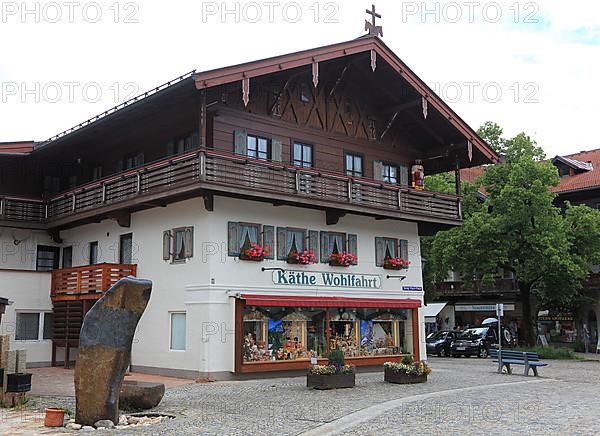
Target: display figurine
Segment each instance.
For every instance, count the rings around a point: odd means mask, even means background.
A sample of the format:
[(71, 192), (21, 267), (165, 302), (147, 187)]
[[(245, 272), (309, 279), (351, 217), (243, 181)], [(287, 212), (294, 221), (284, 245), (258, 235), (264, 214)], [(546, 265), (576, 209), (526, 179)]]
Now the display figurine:
[(414, 164), (411, 169), (412, 183), (412, 188), (419, 190), (424, 190), (424, 168), (421, 160), (416, 160)]

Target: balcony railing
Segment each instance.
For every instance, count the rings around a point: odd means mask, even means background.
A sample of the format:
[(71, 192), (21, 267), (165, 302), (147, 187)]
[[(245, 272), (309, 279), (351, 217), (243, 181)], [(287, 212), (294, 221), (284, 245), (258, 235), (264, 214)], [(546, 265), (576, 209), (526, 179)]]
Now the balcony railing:
[(101, 294), (107, 290), (120, 279), (129, 276), (135, 276), (137, 271), (137, 265), (123, 264), (117, 264), (101, 263), (103, 264), (88, 265), (79, 267), (59, 269), (52, 272), (51, 287), (51, 299), (58, 300), (97, 299)]
[(273, 162), (257, 160), (213, 150), (203, 149), (156, 162), (135, 170), (131, 170), (84, 185), (50, 199), (46, 202), (0, 196), (0, 220), (47, 223), (50, 227), (60, 221), (61, 225), (72, 216), (75, 220), (82, 212), (93, 212), (100, 208), (149, 196), (166, 196), (200, 190), (206, 190), (320, 206), (400, 218), (422, 219), (427, 216), (430, 221), (461, 222), (461, 199), (456, 196), (417, 190), (367, 179), (350, 177), (333, 172), (291, 166)]
[(440, 296), (450, 297), (463, 296), (470, 296), (491, 295), (509, 293), (515, 293), (519, 291), (517, 282), (513, 279), (497, 279), (495, 285), (489, 288), (483, 287), (480, 282), (474, 282), (471, 288), (466, 288), (462, 281), (450, 281), (439, 283), (437, 286), (437, 291)]

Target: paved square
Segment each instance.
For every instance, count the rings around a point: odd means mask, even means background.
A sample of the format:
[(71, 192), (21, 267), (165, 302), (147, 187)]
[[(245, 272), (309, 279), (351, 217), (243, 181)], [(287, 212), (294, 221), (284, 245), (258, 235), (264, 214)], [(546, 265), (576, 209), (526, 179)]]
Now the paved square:
[[(549, 366), (542, 368), (539, 378), (497, 374), (490, 359), (434, 359), (430, 361), (434, 370), (428, 383), (419, 385), (395, 385), (384, 383), (382, 372), (358, 374), (356, 388), (336, 391), (314, 391), (306, 389), (303, 377), (183, 385), (169, 388), (157, 410), (178, 415), (175, 420), (156, 426), (118, 431), (123, 434), (240, 434), (280, 434), (284, 435), (363, 434), (537, 434), (541, 433), (572, 434), (595, 434), (598, 430), (597, 412), (600, 408), (600, 363), (596, 361), (548, 361)], [(74, 410), (74, 399), (70, 397), (36, 397), (29, 406), (30, 410), (48, 405), (61, 405)], [(117, 431), (103, 431), (102, 434), (111, 434)], [(31, 435), (36, 430), (29, 426)]]

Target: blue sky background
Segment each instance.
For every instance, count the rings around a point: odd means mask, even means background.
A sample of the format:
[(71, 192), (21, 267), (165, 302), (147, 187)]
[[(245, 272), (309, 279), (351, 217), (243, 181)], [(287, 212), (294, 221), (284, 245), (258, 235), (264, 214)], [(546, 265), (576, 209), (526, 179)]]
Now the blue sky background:
[[(98, 1), (103, 15), (96, 24), (86, 21), (81, 10), (75, 10), (73, 23), (69, 22), (64, 8), (62, 20), (51, 24), (53, 10), (21, 16), (22, 10), (13, 15), (3, 7), (0, 25), (0, 141), (25, 140), (43, 140), (115, 105), (136, 90), (142, 92), (193, 69), (204, 70), (351, 39), (362, 35), (366, 9), (372, 1), (317, 2), (313, 1), (277, 2), (271, 23), (264, 2), (258, 1), (263, 16), (255, 24), (246, 20), (254, 11), (245, 1), (237, 2), (240, 13), (221, 16), (221, 5), (235, 11), (235, 2), (209, 2), (176, 0), (168, 2), (118, 2)], [(600, 117), (598, 102), (600, 98), (600, 1), (480, 2), (470, 11), (464, 2), (426, 2), (426, 12), (422, 2), (378, 0), (375, 7), (383, 14), (384, 41), (475, 129), (488, 119), (499, 122), (508, 136), (524, 131), (532, 135), (550, 156), (600, 147), (594, 128)], [(52, 103), (42, 94), (45, 88), (51, 101), (55, 96), (51, 83), (58, 83), (63, 97)], [(71, 103), (65, 82), (77, 82)], [(92, 98), (85, 98), (82, 89), (87, 82), (95, 85), (87, 90)], [(214, 7), (220, 10), (214, 15), (202, 14)], [(124, 23), (128, 14), (138, 23)], [(299, 8), (301, 15), (295, 22), (293, 13)], [(95, 89), (100, 89), (101, 94), (96, 101)], [(32, 10), (36, 2), (25, 2)], [(288, 17), (282, 13), (287, 6)]]

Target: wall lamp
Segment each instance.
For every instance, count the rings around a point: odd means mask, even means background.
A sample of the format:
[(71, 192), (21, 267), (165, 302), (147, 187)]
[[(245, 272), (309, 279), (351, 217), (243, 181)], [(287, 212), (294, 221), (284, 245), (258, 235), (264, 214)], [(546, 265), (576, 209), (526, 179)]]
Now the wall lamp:
[(284, 269), (280, 267), (263, 267), (262, 266), (261, 271), (280, 271), (284, 273), (285, 273), (285, 269)]
[(404, 281), (402, 280), (406, 279), (406, 276), (394, 275), (387, 275), (386, 278), (388, 279), (393, 278), (397, 278), (401, 280), (399, 281)]

